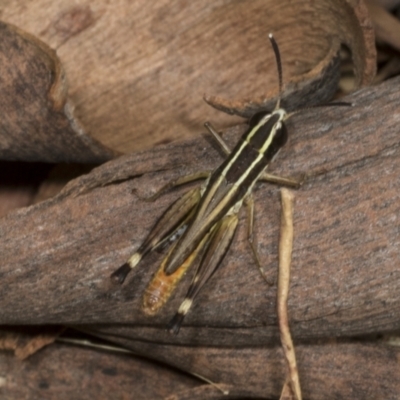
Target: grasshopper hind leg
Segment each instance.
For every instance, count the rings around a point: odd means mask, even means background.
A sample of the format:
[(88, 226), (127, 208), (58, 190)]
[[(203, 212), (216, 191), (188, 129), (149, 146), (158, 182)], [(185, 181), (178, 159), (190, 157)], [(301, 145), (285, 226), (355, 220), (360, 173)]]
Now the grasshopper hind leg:
[(173, 236), (178, 234), (190, 220), (193, 216), (193, 212), (201, 197), (201, 188), (197, 187), (187, 192), (172, 204), (164, 213), (155, 225), (145, 240), (136, 252), (120, 267), (110, 275), (112, 281), (118, 284), (122, 284), (128, 275), (137, 265), (146, 254), (152, 251), (167, 241)]
[(133, 255), (130, 259), (110, 275), (111, 280), (115, 283), (118, 284), (123, 284), (123, 283), (130, 272), (139, 262), (141, 260), (142, 256), (140, 252), (137, 252), (133, 254)]
[(126, 263), (125, 263), (115, 271), (112, 273), (110, 277), (113, 282), (117, 284), (122, 284), (125, 280), (127, 276), (131, 270), (131, 267), (128, 262)]
[(269, 279), (265, 270), (261, 263), (254, 237), (254, 200), (251, 194), (245, 200), (245, 205), (247, 206), (248, 218), (248, 233), (247, 240), (250, 246), (252, 252), (253, 258), (262, 276), (270, 287), (274, 284)]
[(217, 269), (229, 248), (233, 238), (238, 222), (238, 218), (237, 213), (227, 215), (213, 227), (209, 234), (209, 238), (205, 244), (206, 248), (198, 268), (190, 285), (188, 291), (184, 300), (181, 304), (177, 312), (168, 325), (168, 331), (173, 334), (177, 335), (184, 319), (191, 307), (195, 298), (203, 286), (211, 277)]
[(204, 123), (205, 128), (210, 132), (223, 152), (227, 155), (228, 155), (232, 152), (231, 151), (229, 147), (223, 139), (221, 135), (217, 130), (211, 123), (207, 121), (207, 122)]

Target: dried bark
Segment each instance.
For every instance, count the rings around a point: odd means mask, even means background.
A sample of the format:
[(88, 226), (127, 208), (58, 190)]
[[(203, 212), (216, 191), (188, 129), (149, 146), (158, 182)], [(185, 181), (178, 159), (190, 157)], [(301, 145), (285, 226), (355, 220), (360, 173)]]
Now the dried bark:
[[(216, 383), (224, 390), (229, 390), (229, 395), (225, 396), (213, 387), (205, 385), (176, 394), (171, 400), (201, 399), (258, 398), (279, 398), (285, 376), (285, 363), (282, 351), (278, 345), (274, 347), (221, 349), (205, 347), (186, 347), (129, 341), (119, 338), (113, 339), (141, 354), (145, 354), (189, 372), (202, 375)], [(325, 343), (310, 345), (296, 345), (296, 353), (303, 395), (307, 399), (369, 399), (374, 398), (397, 399), (400, 387), (400, 372), (398, 366), (399, 349), (388, 346), (364, 343)]]
[(2, 116), (0, 123), (0, 158), (7, 160), (42, 161), (49, 162), (88, 162), (97, 163), (106, 161), (114, 157), (116, 153), (89, 137), (73, 115), (73, 107), (67, 98), (67, 86), (63, 69), (60, 62), (55, 53), (45, 43), (15, 27), (4, 23), (0, 23), (1, 44), (0, 53), (0, 68), (2, 72), (0, 80), (0, 108)]
[[(220, 349), (205, 347), (187, 347), (128, 341), (119, 338), (114, 340), (132, 349), (137, 356), (55, 343), (33, 355), (23, 362), (4, 352), (0, 354), (1, 395), (8, 399), (20, 399), (53, 398), (56, 394), (59, 399), (82, 398), (130, 398), (134, 392), (137, 399), (166, 399), (170, 400), (199, 399), (276, 398), (279, 394), (285, 375), (285, 366), (282, 351), (279, 347)], [(310, 344), (303, 344), (296, 347), (299, 363), (299, 370), (304, 394), (306, 399), (337, 399), (350, 398), (365, 399), (374, 398), (397, 399), (400, 384), (398, 364), (399, 349), (381, 344), (347, 342)], [(229, 391), (229, 395), (224, 395), (215, 387), (193, 377), (191, 373), (198, 374), (216, 383), (221, 390)], [(161, 364), (140, 358), (140, 353), (158, 360)], [(166, 368), (165, 362), (177, 368)]]
[[(162, 212), (184, 189), (169, 193), (154, 203), (142, 202), (139, 197), (149, 195), (171, 178), (196, 171), (214, 168), (222, 159), (219, 153), (204, 137), (117, 159), (74, 181), (55, 199), (13, 213), (0, 220), (1, 287), (0, 306), (0, 324), (127, 324), (119, 326), (101, 326), (102, 331), (166, 343), (229, 345), (254, 345), (274, 341), (276, 337), (275, 290), (266, 286), (253, 262), (245, 237), (245, 223), (239, 228), (232, 247), (221, 267), (197, 300), (178, 337), (171, 337), (163, 329), (181, 301), (191, 275), (186, 276), (172, 299), (159, 316), (150, 319), (141, 313), (141, 296), (160, 260), (158, 254), (148, 257), (122, 287), (113, 287), (109, 280), (110, 273), (128, 258)], [(396, 111), (400, 98), (397, 90), (398, 78), (381, 85), (361, 91), (347, 99), (354, 102), (354, 106), (311, 110), (294, 116), (287, 126), (292, 136), (273, 167), (274, 172), (284, 175), (309, 174), (306, 184), (297, 191), (294, 222), (295, 232), (289, 312), (292, 334), (297, 339), (385, 332), (399, 329), (398, 306), (399, 275), (397, 268), (399, 257), (398, 207), (399, 193), (398, 119)], [(257, 219), (256, 230), (262, 262), (273, 278), (276, 274), (279, 206), (276, 187), (261, 184), (255, 193)], [(227, 138), (232, 144), (245, 127), (239, 126), (231, 130)]]
[(5, 399), (13, 400), (26, 399), (52, 399), (56, 398), (61, 400), (80, 399), (130, 399), (134, 396), (137, 400), (163, 399), (176, 392), (187, 390), (198, 385), (198, 380), (187, 375), (150, 361), (124, 354), (105, 352), (94, 349), (57, 344), (48, 347), (33, 355), (28, 360), (21, 361), (6, 353), (0, 353), (0, 371), (1, 379), (0, 396)]
[(359, 83), (366, 85), (372, 80), (375, 69), (375, 49), (372, 29), (362, 2), (329, 0), (300, 2), (259, 0), (248, 2), (227, 1), (173, 2), (162, 0), (150, 5), (145, 1), (119, 1), (118, 6), (105, 0), (87, 1), (83, 4), (72, 5), (60, 0), (37, 0), (33, 2), (9, 3), (2, 8), (2, 19), (28, 31), (57, 51), (69, 81), (71, 99), (76, 106), (75, 114), (87, 132), (111, 148), (124, 152), (137, 150), (178, 139), (199, 136), (204, 119), (216, 120), (220, 126), (233, 124), (231, 118), (209, 108), (200, 98), (205, 94), (222, 96), (226, 99), (237, 99), (229, 105), (220, 100), (227, 110), (248, 98), (246, 115), (256, 107), (269, 105), (264, 101), (276, 95), (277, 85), (276, 67), (267, 36), (269, 32), (273, 32), (281, 49), (285, 84), (291, 100), (285, 105), (292, 106), (330, 100), (336, 90), (338, 74), (337, 53), (341, 43), (347, 44), (352, 51)]
[[(374, 34), (367, 9), (362, 1), (328, 1), (306, 5), (298, 3), (299, 9), (291, 3), (284, 5), (284, 10), (280, 9), (282, 3), (271, 2), (269, 10), (283, 24), (290, 26), (291, 30), (288, 41), (293, 43), (293, 37), (297, 36), (296, 29), (302, 30), (304, 26), (312, 26), (312, 32), (302, 33), (297, 37), (308, 38), (292, 48), (292, 53), (297, 52), (301, 47), (302, 59), (305, 60), (309, 57), (314, 60), (312, 53), (318, 49), (319, 59), (315, 59), (314, 64), (307, 73), (295, 74), (284, 82), (285, 94), (281, 103), (286, 110), (293, 110), (301, 107), (322, 104), (328, 102), (336, 92), (337, 85), (339, 78), (339, 51), (342, 44), (347, 45), (351, 51), (354, 64), (355, 88), (370, 84), (376, 72), (376, 51), (374, 41)], [(272, 109), (276, 103), (279, 93), (276, 87), (261, 96), (253, 96), (234, 100), (219, 96), (205, 96), (205, 100), (211, 105), (220, 110), (245, 117), (250, 117), (257, 111), (261, 109)]]

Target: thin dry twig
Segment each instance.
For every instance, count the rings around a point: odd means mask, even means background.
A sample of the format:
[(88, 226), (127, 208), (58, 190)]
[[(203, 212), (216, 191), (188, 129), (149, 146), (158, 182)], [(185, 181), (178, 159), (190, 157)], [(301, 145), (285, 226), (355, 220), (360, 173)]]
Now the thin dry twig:
[(282, 392), (281, 399), (287, 398), (288, 390), (287, 386), (290, 385), (295, 400), (301, 400), (302, 398), (295, 353), (293, 342), (291, 337), (288, 319), (287, 304), (290, 280), (290, 271), (293, 242), (293, 208), (294, 196), (292, 192), (286, 189), (281, 189), (281, 196), (282, 207), (281, 220), (281, 225), (279, 249), (279, 268), (278, 281), (277, 304), (277, 310), (282, 347), (284, 352), (288, 368), (288, 377), (284, 385)]

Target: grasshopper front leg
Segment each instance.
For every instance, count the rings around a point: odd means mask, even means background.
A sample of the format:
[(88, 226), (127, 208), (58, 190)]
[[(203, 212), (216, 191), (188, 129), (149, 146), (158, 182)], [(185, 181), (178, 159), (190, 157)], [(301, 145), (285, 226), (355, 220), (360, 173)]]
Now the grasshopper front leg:
[(304, 174), (301, 178), (287, 177), (283, 177), (271, 174), (265, 172), (260, 176), (259, 181), (267, 182), (280, 185), (282, 186), (289, 187), (299, 188), (305, 181), (306, 177)]
[(254, 200), (251, 194), (245, 200), (245, 204), (247, 208), (248, 216), (247, 214), (248, 220), (248, 234), (247, 239), (250, 245), (250, 246), (254, 260), (263, 278), (264, 278), (268, 285), (272, 286), (274, 284), (268, 278), (266, 272), (261, 264), (256, 245), (254, 238)]

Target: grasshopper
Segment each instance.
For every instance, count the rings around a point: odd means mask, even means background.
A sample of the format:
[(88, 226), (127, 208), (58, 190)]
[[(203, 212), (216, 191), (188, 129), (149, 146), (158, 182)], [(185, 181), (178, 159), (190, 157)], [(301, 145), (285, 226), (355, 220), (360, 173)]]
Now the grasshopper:
[(265, 172), (270, 163), (288, 139), (287, 131), (284, 123), (292, 114), (287, 113), (280, 105), (282, 90), (282, 69), (279, 48), (271, 33), (269, 37), (275, 56), (279, 81), (279, 95), (275, 108), (272, 112), (258, 112), (250, 119), (248, 128), (232, 151), (228, 147), (219, 134), (210, 123), (204, 124), (227, 155), (224, 162), (212, 172), (200, 172), (189, 176), (185, 176), (169, 183), (148, 200), (154, 200), (167, 190), (200, 179), (205, 179), (203, 185), (190, 190), (168, 208), (135, 253), (118, 269), (110, 275), (113, 281), (122, 284), (131, 270), (135, 268), (144, 256), (158, 247), (172, 242), (172, 246), (162, 262), (160, 267), (144, 294), (143, 307), (146, 314), (155, 314), (167, 300), (179, 280), (194, 261), (201, 256), (201, 259), (185, 298), (169, 325), (170, 332), (177, 334), (184, 319), (200, 290), (217, 269), (229, 248), (238, 224), (238, 214), (244, 203), (248, 207), (249, 225), (248, 238), (254, 258), (264, 278), (268, 281), (261, 266), (253, 238), (254, 206), (252, 191), (254, 184), (259, 181), (268, 181), (297, 187), (300, 183), (293, 179), (274, 176)]

